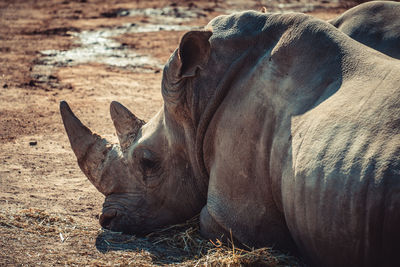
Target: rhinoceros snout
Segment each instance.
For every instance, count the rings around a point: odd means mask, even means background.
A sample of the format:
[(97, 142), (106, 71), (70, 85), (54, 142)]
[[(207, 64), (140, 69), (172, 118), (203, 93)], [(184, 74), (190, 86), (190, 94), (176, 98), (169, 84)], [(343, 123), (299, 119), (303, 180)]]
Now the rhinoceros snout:
[(115, 210), (108, 210), (107, 212), (103, 212), (100, 217), (99, 220), (100, 225), (104, 228), (107, 229), (112, 230), (114, 229), (111, 229), (113, 219), (117, 216), (117, 211)]
[(143, 229), (143, 225), (136, 222), (137, 218), (129, 216), (117, 209), (108, 209), (104, 210), (99, 219), (100, 225), (105, 229), (110, 230), (116, 232), (121, 232), (125, 234), (134, 234), (141, 235), (149, 233)]

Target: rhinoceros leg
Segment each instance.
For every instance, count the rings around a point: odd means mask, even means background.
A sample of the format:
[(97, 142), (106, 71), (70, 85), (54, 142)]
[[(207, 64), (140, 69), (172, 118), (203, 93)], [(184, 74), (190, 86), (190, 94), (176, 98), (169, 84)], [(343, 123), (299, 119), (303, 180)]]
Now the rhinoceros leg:
[(201, 234), (206, 238), (214, 241), (219, 240), (224, 242), (228, 241), (231, 237), (229, 232), (224, 229), (209, 213), (207, 207), (208, 206), (204, 206), (200, 214), (200, 224)]
[[(296, 252), (296, 247), (287, 227), (284, 215), (274, 196), (279, 196), (279, 191), (273, 187), (269, 167), (271, 146), (275, 119), (270, 111), (270, 106), (263, 104), (265, 93), (261, 87), (255, 94), (263, 97), (255, 99), (245, 90), (231, 91), (225, 99), (223, 104), (214, 116), (208, 128), (208, 133), (205, 138), (205, 151), (210, 151), (211, 156), (205, 157), (205, 165), (209, 171), (209, 182), (207, 198), (207, 212), (203, 208), (202, 232), (208, 232), (215, 236), (232, 232), (233, 237), (248, 246), (258, 247), (268, 245)], [(211, 219), (206, 217), (207, 213), (218, 225), (210, 223)]]

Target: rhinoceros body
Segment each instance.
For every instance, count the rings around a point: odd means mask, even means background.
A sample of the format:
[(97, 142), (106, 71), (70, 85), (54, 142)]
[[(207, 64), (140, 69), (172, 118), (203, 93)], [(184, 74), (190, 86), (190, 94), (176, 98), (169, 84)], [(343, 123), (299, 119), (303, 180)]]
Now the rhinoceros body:
[(163, 73), (162, 90), (164, 105), (158, 114), (145, 124), (117, 102), (111, 103), (111, 113), (121, 145), (112, 145), (85, 127), (73, 114), (65, 102), (61, 102), (61, 112), (67, 132), (81, 168), (91, 181), (106, 197), (100, 222), (105, 228), (132, 233), (148, 232), (157, 227), (182, 221), (200, 212), (201, 233), (208, 238), (218, 238), (231, 232), (235, 240), (250, 246), (274, 245), (293, 251), (299, 250), (311, 264), (321, 266), (388, 266), (399, 262), (396, 253), (400, 248), (400, 62), (353, 40), (329, 24), (302, 14), (266, 14), (255, 12), (244, 12), (216, 18), (210, 22), (205, 31), (193, 31), (186, 34), (166, 65)]
[(392, 1), (372, 1), (357, 6), (351, 9), (334, 19), (329, 21), (333, 25), (354, 39), (383, 53), (395, 58), (400, 59), (400, 3)]

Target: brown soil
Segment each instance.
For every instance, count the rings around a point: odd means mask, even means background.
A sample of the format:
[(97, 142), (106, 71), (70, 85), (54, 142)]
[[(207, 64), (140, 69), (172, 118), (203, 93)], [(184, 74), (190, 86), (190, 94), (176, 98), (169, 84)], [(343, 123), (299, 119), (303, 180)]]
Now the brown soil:
[[(158, 235), (140, 238), (103, 232), (97, 222), (104, 198), (87, 180), (77, 165), (62, 124), (58, 109), (60, 100), (67, 100), (74, 111), (86, 125), (113, 141), (117, 141), (109, 114), (109, 103), (114, 100), (121, 102), (146, 121), (163, 105), (160, 93), (161, 69), (157, 64), (135, 67), (109, 64), (94, 59), (79, 64), (57, 61), (47, 63), (46, 51), (51, 50), (58, 54), (81, 46), (77, 41), (77, 34), (90, 30), (117, 28), (129, 24), (133, 27), (153, 22), (146, 15), (128, 16), (123, 12), (136, 8), (188, 7), (198, 10), (195, 17), (177, 23), (181, 25), (201, 26), (224, 10), (239, 9), (260, 9), (263, 1), (191, 1), (75, 0), (17, 0), (13, 1), (1, 0), (0, 5), (0, 225), (0, 265), (47, 265), (97, 265), (130, 264), (135, 266), (172, 263), (186, 265), (201, 264), (214, 262), (201, 256), (216, 247), (198, 235), (196, 221)], [(163, 63), (176, 47), (184, 31), (126, 32), (108, 38), (121, 46), (115, 51), (130, 52), (150, 56)], [(324, 19), (335, 17), (342, 9), (321, 4), (313, 13)], [(223, 254), (218, 256), (214, 263), (226, 264)], [(232, 250), (226, 250), (225, 256), (232, 256)], [(196, 251), (189, 251), (195, 247)]]

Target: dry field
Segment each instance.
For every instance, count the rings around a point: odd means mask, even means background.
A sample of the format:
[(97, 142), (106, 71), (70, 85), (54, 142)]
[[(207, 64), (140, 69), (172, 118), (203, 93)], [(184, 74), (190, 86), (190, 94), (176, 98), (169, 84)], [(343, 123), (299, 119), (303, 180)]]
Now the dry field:
[(160, 86), (162, 66), (176, 47), (182, 34), (189, 29), (203, 26), (216, 15), (244, 9), (260, 9), (265, 5), (269, 10), (284, 11), (292, 10), (311, 13), (323, 19), (330, 19), (345, 10), (333, 1), (316, 0), (278, 1), (213, 1), (95, 0), (0, 0), (0, 266), (26, 266), (85, 265), (96, 266), (119, 265), (146, 266), (170, 264), (183, 266), (256, 265), (279, 266), (287, 265), (296, 266), (302, 264), (300, 260), (269, 248), (244, 250), (210, 242), (199, 235), (197, 217), (183, 224), (162, 229), (145, 237), (130, 236), (101, 230), (98, 220), (104, 198), (90, 183), (79, 169), (65, 133), (58, 110), (60, 100), (67, 100), (80, 119), (93, 130), (112, 140), (117, 141), (109, 114), (109, 103), (113, 100), (121, 102), (142, 118), (148, 120), (162, 105)]

